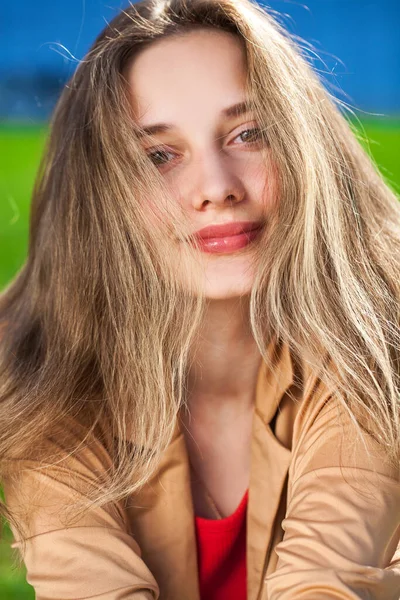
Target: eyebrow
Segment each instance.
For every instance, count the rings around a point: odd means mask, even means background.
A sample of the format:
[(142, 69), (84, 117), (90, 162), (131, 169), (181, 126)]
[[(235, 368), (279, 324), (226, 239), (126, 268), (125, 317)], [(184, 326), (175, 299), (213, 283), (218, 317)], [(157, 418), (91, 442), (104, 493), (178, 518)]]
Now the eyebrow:
[[(249, 112), (253, 109), (248, 101), (242, 101), (224, 109), (221, 111), (220, 115), (225, 118), (236, 118)], [(139, 137), (143, 137), (146, 135), (151, 135), (159, 133), (163, 133), (169, 131), (175, 127), (171, 124), (163, 123), (158, 123), (156, 124), (140, 128)]]

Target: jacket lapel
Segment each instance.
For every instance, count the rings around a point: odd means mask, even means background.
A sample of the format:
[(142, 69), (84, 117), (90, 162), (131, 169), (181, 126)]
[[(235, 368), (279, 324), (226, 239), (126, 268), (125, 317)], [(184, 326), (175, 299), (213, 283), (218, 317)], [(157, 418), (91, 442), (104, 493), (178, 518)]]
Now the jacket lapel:
[(247, 517), (247, 600), (258, 600), (262, 590), (262, 583), (268, 563), (270, 546), (272, 541), (274, 520), (279, 506), (291, 458), (291, 451), (279, 442), (272, 431), (270, 423), (285, 392), (293, 384), (293, 368), (287, 344), (276, 345), (272, 344), (268, 349), (268, 353), (274, 365), (275, 377), (263, 361), (258, 374), (253, 422), (251, 456), (250, 484)]
[(160, 600), (200, 600), (198, 577), (196, 540), (195, 534), (194, 511), (191, 493), (189, 464), (184, 436), (177, 418), (174, 434), (154, 477), (146, 484), (135, 498), (135, 506), (131, 506), (132, 535), (137, 539), (142, 552), (142, 557), (157, 581), (161, 590)]

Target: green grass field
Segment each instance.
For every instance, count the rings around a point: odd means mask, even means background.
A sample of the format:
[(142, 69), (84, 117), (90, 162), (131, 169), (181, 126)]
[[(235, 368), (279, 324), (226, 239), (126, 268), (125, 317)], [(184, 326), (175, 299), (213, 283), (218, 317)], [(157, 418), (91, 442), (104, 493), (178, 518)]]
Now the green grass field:
[[(31, 192), (47, 131), (45, 127), (18, 127), (2, 126), (0, 130), (0, 279), (0, 291), (12, 279), (24, 263), (27, 250), (29, 210)], [(367, 120), (362, 122), (363, 130), (362, 135), (366, 137), (366, 144), (389, 185), (400, 194), (400, 119), (385, 119), (385, 121)], [(13, 571), (10, 566), (10, 541), (12, 537), (7, 524), (4, 531), (4, 538), (0, 543), (0, 600), (34, 600), (33, 588), (25, 582), (25, 568), (21, 571)]]

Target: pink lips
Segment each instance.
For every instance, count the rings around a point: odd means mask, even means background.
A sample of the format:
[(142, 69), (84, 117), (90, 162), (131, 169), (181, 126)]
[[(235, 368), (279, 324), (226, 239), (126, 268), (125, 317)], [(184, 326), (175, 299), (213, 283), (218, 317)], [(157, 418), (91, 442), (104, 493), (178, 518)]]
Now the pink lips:
[(229, 253), (242, 248), (251, 243), (257, 237), (263, 225), (259, 222), (241, 221), (243, 222), (233, 222), (216, 225), (211, 225), (196, 232), (195, 236), (202, 251), (210, 253)]

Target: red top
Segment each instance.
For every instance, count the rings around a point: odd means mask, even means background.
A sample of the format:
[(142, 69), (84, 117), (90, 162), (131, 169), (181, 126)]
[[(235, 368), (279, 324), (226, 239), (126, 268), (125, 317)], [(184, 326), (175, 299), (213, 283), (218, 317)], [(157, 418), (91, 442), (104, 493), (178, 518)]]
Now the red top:
[(246, 600), (247, 596), (246, 585), (246, 518), (248, 494), (247, 489), (236, 511), (224, 519), (215, 520), (195, 516), (195, 522), (197, 546), (200, 593), (201, 600)]

